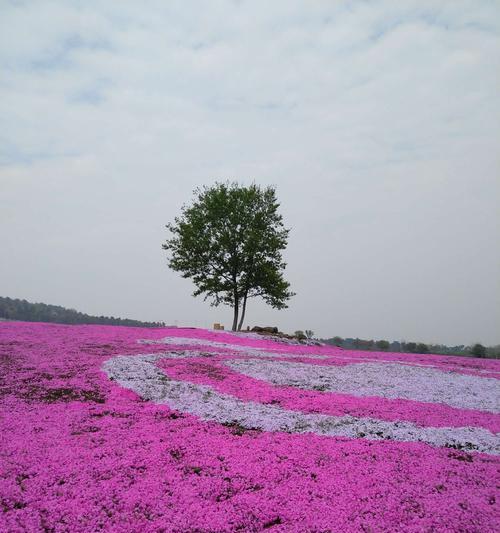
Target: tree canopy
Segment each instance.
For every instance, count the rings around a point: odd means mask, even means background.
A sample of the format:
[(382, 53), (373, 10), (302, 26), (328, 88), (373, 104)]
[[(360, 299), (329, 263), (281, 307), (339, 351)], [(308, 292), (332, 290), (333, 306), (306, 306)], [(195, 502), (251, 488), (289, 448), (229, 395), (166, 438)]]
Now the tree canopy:
[(234, 182), (225, 182), (195, 190), (193, 203), (183, 207), (180, 216), (166, 226), (172, 234), (161, 247), (169, 253), (168, 264), (170, 268), (181, 273), (182, 277), (192, 279), (196, 287), (193, 296), (203, 295), (213, 305), (226, 304), (234, 309), (232, 330), (241, 329), (245, 316), (248, 298), (260, 296), (270, 306), (277, 309), (287, 308), (286, 302), (295, 294), (290, 289), (290, 285), (282, 275), (286, 266), (281, 253), (286, 248), (289, 230), (284, 227), (274, 187), (262, 188), (256, 185), (242, 186)]
[(147, 322), (135, 320), (103, 316), (95, 316), (59, 306), (42, 303), (32, 303), (25, 300), (15, 299), (7, 297), (0, 297), (0, 319), (13, 320), (43, 322), (49, 322), (67, 324), (95, 324), (114, 325), (144, 327), (161, 327), (166, 325), (162, 322)]
[(486, 349), (482, 344), (478, 343), (477, 343), (472, 346), (471, 350), (471, 354), (476, 357), (485, 357), (486, 355)]
[(319, 339), (324, 343), (341, 347), (346, 349), (369, 350), (379, 350), (404, 353), (409, 352), (424, 354), (427, 353), (449, 355), (465, 356), (486, 357), (500, 359), (500, 345), (486, 347), (480, 344), (476, 344), (472, 346), (459, 345), (455, 346), (447, 346), (443, 344), (427, 344), (420, 342), (410, 342), (379, 340), (375, 341), (356, 338), (344, 338), (336, 336), (331, 338)]

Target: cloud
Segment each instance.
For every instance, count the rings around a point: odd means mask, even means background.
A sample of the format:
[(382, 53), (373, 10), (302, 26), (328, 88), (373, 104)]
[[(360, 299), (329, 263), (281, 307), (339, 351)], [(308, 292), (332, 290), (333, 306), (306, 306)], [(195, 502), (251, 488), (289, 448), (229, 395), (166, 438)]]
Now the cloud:
[[(114, 4), (44, 1), (33, 3), (12, 2), (1, 7), (0, 60), (4, 74), (1, 84), (0, 182), (4, 199), (0, 244), (11, 253), (0, 274), (14, 284), (1, 291), (102, 313), (207, 324), (226, 311), (214, 311), (189, 298), (190, 285), (167, 272), (159, 245), (164, 236), (163, 228), (198, 185), (228, 178), (276, 184), (287, 222), (293, 227), (288, 253), (289, 273), (298, 295), (289, 311), (279, 314), (259, 306), (255, 321), (276, 321), (289, 330), (310, 327), (326, 334), (422, 339), (497, 342), (499, 288), (494, 271), (500, 260), (493, 242), (497, 236), (500, 111), (497, 94), (500, 53), (500, 11), (496, 2), (302, 2), (163, 2)], [(26, 264), (35, 253), (37, 259), (36, 276)]]

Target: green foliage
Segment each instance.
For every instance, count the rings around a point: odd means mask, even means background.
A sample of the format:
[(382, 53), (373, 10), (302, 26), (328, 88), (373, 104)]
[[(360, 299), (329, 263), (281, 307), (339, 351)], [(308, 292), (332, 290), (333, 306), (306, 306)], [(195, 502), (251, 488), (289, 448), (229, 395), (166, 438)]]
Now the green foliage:
[(390, 345), (390, 343), (386, 340), (379, 340), (376, 342), (376, 346), (379, 350), (386, 351), (389, 349)]
[(428, 346), (424, 343), (418, 343), (416, 347), (416, 352), (419, 353), (424, 354), (429, 352)]
[(335, 344), (333, 345), (341, 347), (343, 343), (343, 339), (341, 337), (337, 336), (334, 336), (332, 340), (332, 344)]
[(415, 353), (417, 350), (417, 344), (414, 342), (407, 342), (409, 343), (405, 343), (404, 346), (405, 351), (412, 353)]
[(304, 340), (307, 338), (305, 332), (301, 330), (298, 330), (294, 332), (295, 337), (299, 340)]
[(97, 324), (148, 327), (160, 327), (166, 325), (161, 322), (145, 322), (134, 320), (111, 317), (99, 316), (93, 316), (70, 309), (58, 306), (41, 303), (31, 303), (25, 300), (13, 299), (6, 297), (0, 297), (0, 317), (4, 319), (24, 321), (49, 322), (68, 324)]
[(486, 356), (486, 349), (482, 344), (478, 343), (477, 343), (472, 346), (471, 350), (471, 354), (475, 357), (481, 357), (481, 358)]
[(372, 350), (374, 349), (393, 352), (402, 352), (427, 353), (448, 355), (471, 356), (500, 359), (500, 345), (485, 347), (481, 344), (477, 344), (473, 346), (457, 345), (459, 346), (447, 346), (443, 344), (426, 344), (421, 342), (417, 343), (413, 342), (406, 343), (406, 342), (379, 340), (375, 342), (371, 340), (367, 340), (356, 338), (343, 338), (336, 336), (332, 338), (321, 339), (324, 343), (337, 346), (348, 349), (365, 350)]
[[(202, 295), (214, 306), (221, 304), (230, 305), (234, 310), (233, 330), (242, 326), (248, 298), (259, 296), (273, 308), (281, 309), (287, 307), (286, 302), (293, 294), (282, 272), (286, 265), (280, 252), (286, 247), (289, 230), (284, 228), (273, 187), (262, 188), (254, 184), (247, 187), (227, 182), (194, 190), (195, 198), (191, 205), (183, 207), (180, 216), (167, 226), (172, 235), (161, 247), (169, 252), (168, 266), (186, 278), (191, 278), (195, 286), (194, 296)], [(242, 316), (238, 326), (239, 307), (242, 306)]]

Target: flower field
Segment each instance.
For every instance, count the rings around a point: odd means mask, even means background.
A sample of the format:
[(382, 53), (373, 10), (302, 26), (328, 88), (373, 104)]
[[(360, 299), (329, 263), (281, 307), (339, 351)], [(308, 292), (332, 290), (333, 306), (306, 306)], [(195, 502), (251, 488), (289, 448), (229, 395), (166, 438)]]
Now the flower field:
[(352, 532), (357, 531), (432, 532), (491, 532), (500, 530), (498, 505), (500, 406), (500, 362), (460, 357), (349, 351), (332, 347), (283, 344), (265, 338), (194, 329), (155, 329), (0, 322), (0, 531), (91, 532), (227, 532), (233, 531)]

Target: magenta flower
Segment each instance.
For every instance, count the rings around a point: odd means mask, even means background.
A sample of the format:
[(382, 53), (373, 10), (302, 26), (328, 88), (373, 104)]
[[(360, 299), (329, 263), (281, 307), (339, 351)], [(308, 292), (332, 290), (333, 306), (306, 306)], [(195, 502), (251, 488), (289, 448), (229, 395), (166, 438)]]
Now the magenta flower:
[(497, 384), (500, 366), (497, 361), (443, 356), (356, 352), (327, 347), (276, 344), (269, 340), (201, 330), (158, 330), (102, 326), (70, 326), (7, 322), (0, 325), (1, 398), (0, 531), (139, 531), (214, 532), (247, 531), (493, 531), (499, 528), (496, 485), (499, 463), (499, 396)]

